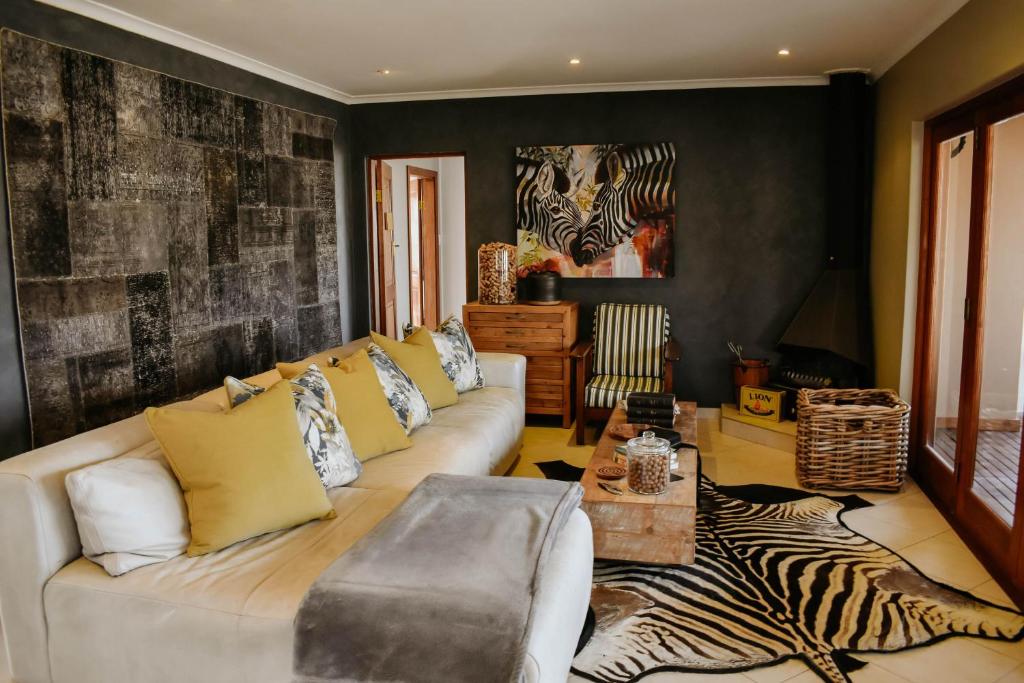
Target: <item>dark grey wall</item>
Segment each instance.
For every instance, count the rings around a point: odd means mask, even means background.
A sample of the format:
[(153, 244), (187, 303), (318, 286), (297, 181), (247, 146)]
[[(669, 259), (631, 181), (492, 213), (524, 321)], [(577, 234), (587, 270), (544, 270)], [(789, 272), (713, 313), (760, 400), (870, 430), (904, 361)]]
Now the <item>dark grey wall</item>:
[[(677, 196), (676, 277), (666, 280), (568, 280), (564, 296), (584, 303), (583, 327), (588, 326), (593, 305), (600, 301), (663, 302), (671, 308), (674, 334), (683, 346), (684, 360), (675, 368), (679, 395), (712, 407), (729, 397), (725, 342), (733, 338), (746, 346), (749, 354), (769, 353), (824, 266), (825, 88), (752, 88), (480, 99), (346, 106), (215, 61), (29, 0), (4, 0), (0, 5), (0, 26), (247, 96), (338, 119), (335, 146), (343, 336), (347, 339), (364, 334), (369, 324), (364, 160), (369, 155), (465, 152), (467, 182), (467, 256), (471, 298), (476, 294), (476, 247), (489, 240), (515, 241), (512, 154), (516, 145), (660, 141), (674, 141), (678, 153)], [(27, 417), (11, 276), (6, 200), (0, 185), (0, 431), (0, 459), (28, 448)]]
[[(412, 156), (433, 152), (465, 152), (467, 188), (467, 261), (470, 266), (469, 297), (476, 296), (476, 248), (488, 240), (515, 242), (513, 152), (516, 145), (673, 141), (678, 156), (675, 277), (667, 280), (581, 279), (564, 281), (564, 297), (583, 302), (582, 326), (589, 328), (593, 306), (601, 301), (666, 303), (671, 312), (673, 333), (681, 343), (684, 358), (675, 368), (678, 395), (712, 407), (730, 398), (727, 339), (743, 343), (749, 355), (769, 354), (824, 267), (826, 87), (727, 89), (473, 99), (352, 106), (354, 228), (355, 301), (366, 302), (365, 158), (369, 155), (398, 154)], [(368, 328), (368, 307), (359, 307), (355, 333)]]
[[(217, 61), (29, 0), (3, 0), (0, 4), (0, 26), (55, 43), (159, 71), (170, 75), (268, 102), (336, 119), (339, 123), (335, 137), (335, 171), (339, 234), (339, 252), (344, 254), (339, 269), (342, 304), (342, 327), (345, 338), (351, 338), (353, 305), (365, 309), (365, 296), (350, 296), (352, 284), (351, 256), (343, 245), (350, 245), (351, 211), (348, 189), (351, 185), (351, 133), (350, 108), (343, 104), (296, 89)], [(9, 215), (3, 182), (0, 190), (0, 348), (0, 459), (26, 450), (29, 446), (28, 416), (21, 359), (10, 255)], [(0, 162), (0, 175), (4, 167)]]

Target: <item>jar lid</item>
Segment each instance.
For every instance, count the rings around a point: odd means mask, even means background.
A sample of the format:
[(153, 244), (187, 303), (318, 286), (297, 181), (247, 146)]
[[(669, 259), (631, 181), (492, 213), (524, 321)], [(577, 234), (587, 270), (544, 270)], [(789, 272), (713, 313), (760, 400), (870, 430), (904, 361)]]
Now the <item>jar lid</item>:
[(668, 440), (661, 438), (655, 436), (654, 432), (650, 431), (645, 431), (638, 437), (631, 439), (627, 442), (627, 448), (630, 452), (638, 454), (663, 454), (671, 451), (670, 444)]

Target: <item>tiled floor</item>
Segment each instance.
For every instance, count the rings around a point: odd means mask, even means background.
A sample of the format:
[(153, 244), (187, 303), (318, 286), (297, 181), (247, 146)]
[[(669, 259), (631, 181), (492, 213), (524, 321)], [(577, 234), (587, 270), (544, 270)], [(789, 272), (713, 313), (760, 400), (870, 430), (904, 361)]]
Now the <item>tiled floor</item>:
[[(910, 484), (899, 494), (862, 494), (876, 505), (846, 514), (843, 519), (857, 532), (897, 550), (927, 575), (999, 603), (1010, 604), (1008, 599), (915, 485)], [(887, 655), (857, 655), (869, 665), (851, 675), (855, 682), (984, 683), (1024, 683), (1024, 643), (1000, 643), (955, 637), (925, 648)], [(720, 434), (714, 421), (701, 420), (699, 427), (699, 440), (704, 460), (704, 473), (722, 484), (762, 483), (797, 487), (792, 455)], [(592, 446), (571, 446), (572, 431), (554, 427), (530, 426), (526, 431), (523, 456), (514, 473), (521, 476), (542, 476), (533, 462), (562, 459), (583, 467), (592, 453)], [(779, 665), (736, 674), (697, 675), (672, 673), (657, 673), (644, 679), (644, 683), (782, 683), (812, 683), (820, 679), (799, 661), (789, 661)], [(9, 681), (5, 654), (0, 647), (0, 683)], [(582, 680), (572, 677), (572, 683)]]
[[(844, 520), (853, 530), (894, 549), (931, 578), (972, 592), (996, 603), (1012, 604), (921, 491), (912, 482), (897, 494), (862, 493), (874, 506), (846, 513)], [(851, 675), (854, 682), (987, 683), (1024, 683), (1024, 643), (999, 643), (966, 638), (953, 638), (928, 647), (885, 655), (856, 655), (869, 664)], [(699, 444), (702, 450), (704, 473), (721, 484), (765, 483), (797, 488), (793, 455), (720, 434), (714, 420), (699, 421)], [(514, 473), (523, 476), (541, 476), (534, 461), (564, 459), (578, 466), (585, 465), (592, 448), (570, 446), (571, 431), (551, 427), (528, 426), (522, 458)], [(672, 673), (656, 673), (644, 679), (644, 683), (686, 683), (779, 682), (812, 683), (820, 678), (799, 661), (792, 661), (743, 673), (699, 675)], [(572, 683), (583, 681), (572, 677)]]

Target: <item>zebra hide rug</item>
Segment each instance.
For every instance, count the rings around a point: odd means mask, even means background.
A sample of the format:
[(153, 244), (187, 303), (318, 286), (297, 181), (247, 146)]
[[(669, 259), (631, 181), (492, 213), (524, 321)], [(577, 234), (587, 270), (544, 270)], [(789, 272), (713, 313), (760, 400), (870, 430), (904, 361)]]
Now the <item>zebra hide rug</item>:
[(862, 666), (850, 653), (889, 652), (925, 645), (952, 635), (1016, 641), (1024, 635), (1024, 616), (928, 579), (894, 552), (850, 530), (840, 521), (843, 512), (863, 502), (858, 497), (832, 498), (774, 486), (718, 487), (704, 478), (697, 527), (697, 559), (692, 566), (660, 566), (613, 562), (595, 563), (592, 605), (597, 620), (593, 635), (574, 660), (573, 672), (598, 682), (632, 682), (658, 670), (709, 673), (745, 670), (799, 657), (828, 682), (849, 681), (847, 673)]

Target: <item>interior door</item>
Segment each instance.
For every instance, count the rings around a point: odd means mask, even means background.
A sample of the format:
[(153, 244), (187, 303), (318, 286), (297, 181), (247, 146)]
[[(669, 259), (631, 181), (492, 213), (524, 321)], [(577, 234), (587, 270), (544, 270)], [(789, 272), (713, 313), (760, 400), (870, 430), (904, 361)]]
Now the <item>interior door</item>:
[(394, 221), (392, 209), (392, 167), (384, 161), (379, 161), (375, 163), (376, 211), (376, 238), (378, 261), (378, 281), (380, 318), (378, 322), (379, 332), (394, 339), (397, 333), (396, 314), (396, 292), (394, 246)]
[(419, 180), (419, 197), (420, 241), (423, 324), (432, 329), (436, 328), (439, 323), (440, 298), (438, 229), (437, 222), (437, 177), (426, 177)]
[(1022, 551), (1024, 495), (1019, 478), (1022, 457), (1021, 420), (1024, 403), (1024, 269), (1020, 268), (1024, 242), (1024, 79), (1020, 79), (929, 123), (926, 130), (924, 199), (915, 384), (914, 466), (917, 479), (951, 518), (952, 524), (1019, 604), (1024, 603), (1024, 559)]

